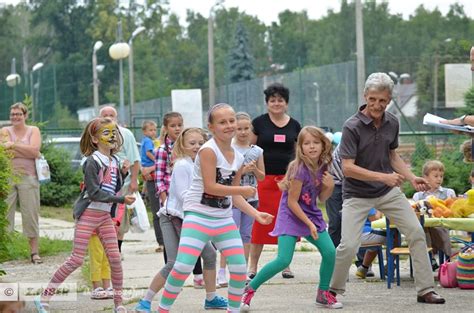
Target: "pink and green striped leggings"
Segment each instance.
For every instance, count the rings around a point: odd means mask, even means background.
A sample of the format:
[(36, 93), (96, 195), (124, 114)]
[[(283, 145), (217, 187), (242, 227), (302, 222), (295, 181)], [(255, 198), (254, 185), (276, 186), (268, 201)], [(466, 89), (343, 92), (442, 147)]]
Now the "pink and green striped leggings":
[(110, 265), (112, 285), (114, 289), (114, 301), (115, 305), (122, 305), (122, 291), (123, 277), (120, 253), (118, 249), (118, 244), (116, 232), (110, 213), (103, 211), (90, 209), (86, 209), (77, 222), (75, 229), (73, 244), (73, 250), (71, 255), (56, 271), (53, 276), (47, 287), (43, 292), (42, 297), (42, 301), (48, 301), (54, 294), (59, 285), (74, 271), (82, 265), (88, 246), (89, 241), (93, 232), (95, 230), (105, 250)]
[(228, 291), (228, 297), (229, 303), (228, 312), (239, 312), (241, 298), (244, 290), (246, 278), (246, 264), (241, 237), (232, 217), (224, 218), (215, 218), (193, 212), (186, 212), (183, 223), (176, 261), (172, 270), (167, 279), (159, 307), (159, 312), (168, 312), (176, 299), (185, 281), (193, 269), (197, 259), (201, 253), (206, 243), (211, 240), (222, 254), (226, 258), (230, 275)]

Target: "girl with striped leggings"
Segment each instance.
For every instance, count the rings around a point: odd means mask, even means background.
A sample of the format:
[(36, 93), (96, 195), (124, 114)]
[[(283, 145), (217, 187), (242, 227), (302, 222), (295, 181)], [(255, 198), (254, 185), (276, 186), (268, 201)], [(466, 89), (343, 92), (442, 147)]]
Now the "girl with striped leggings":
[(232, 218), (232, 204), (256, 219), (261, 224), (270, 224), (274, 216), (256, 211), (244, 199), (255, 195), (256, 189), (250, 186), (239, 186), (243, 161), (243, 156), (230, 146), (236, 130), (236, 119), (235, 112), (229, 104), (217, 104), (211, 108), (208, 114), (208, 128), (214, 137), (202, 146), (195, 160), (192, 183), (186, 194), (183, 205), (184, 217), (176, 261), (170, 274), (167, 279), (159, 307), (159, 312), (168, 312), (176, 299), (186, 279), (192, 270), (196, 261), (207, 243), (210, 239), (227, 259), (230, 276), (228, 295), (228, 312), (239, 312), (241, 297), (244, 289), (246, 278), (246, 265), (242, 241), (238, 230)]
[(39, 297), (35, 298), (34, 303), (38, 312), (43, 313), (48, 312), (50, 299), (60, 285), (72, 272), (82, 265), (89, 241), (94, 231), (97, 233), (104, 248), (111, 268), (111, 276), (114, 293), (114, 312), (126, 312), (126, 308), (122, 304), (122, 288), (123, 278), (120, 254), (118, 248), (117, 236), (111, 213), (115, 211), (116, 203), (122, 203), (131, 204), (135, 201), (135, 197), (130, 195), (117, 196), (117, 192), (121, 189), (123, 180), (128, 170), (129, 164), (124, 164), (119, 172), (119, 161), (114, 155), (122, 147), (123, 139), (116, 124), (110, 118), (96, 118), (88, 123), (83, 132), (80, 143), (81, 152), (87, 157), (83, 167), (85, 185), (78, 199), (74, 205), (74, 215), (76, 222), (73, 244), (73, 250), (71, 255), (54, 274), (47, 287)]

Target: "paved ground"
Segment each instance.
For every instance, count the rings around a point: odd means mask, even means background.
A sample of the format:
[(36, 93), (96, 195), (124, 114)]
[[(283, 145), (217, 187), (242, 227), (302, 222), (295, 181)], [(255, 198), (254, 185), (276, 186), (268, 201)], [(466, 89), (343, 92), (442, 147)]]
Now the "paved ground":
[[(403, 261), (402, 266), (402, 286), (387, 289), (386, 282), (376, 278), (364, 281), (354, 277), (355, 267), (352, 267), (346, 295), (338, 297), (344, 305), (343, 311), (349, 312), (474, 312), (474, 291), (455, 289), (443, 289), (438, 286), (436, 290), (447, 299), (446, 305), (429, 305), (417, 304), (413, 281), (408, 276), (408, 261)], [(299, 247), (292, 264), (292, 268), (296, 275), (295, 279), (284, 279), (278, 275), (260, 288), (252, 302), (252, 312), (319, 312), (323, 310), (315, 305), (315, 295), (316, 285), (319, 279), (318, 270), (321, 256), (315, 251), (307, 251)], [(155, 245), (153, 230), (141, 234), (128, 234), (124, 243), (124, 285), (126, 289), (127, 307), (132, 311), (136, 302), (145, 292), (151, 279), (163, 264), (163, 255), (154, 251)], [(32, 265), (26, 261), (7, 262), (1, 266), (8, 272), (7, 276), (2, 278), (2, 282), (47, 282), (56, 268), (63, 262), (67, 255), (44, 257), (45, 263), (41, 265)], [(78, 294), (77, 302), (51, 302), (52, 312), (110, 312), (113, 304), (111, 300), (90, 300), (88, 291)], [(203, 312), (204, 291), (192, 289), (190, 278), (176, 302), (172, 312)], [(66, 239), (72, 238), (72, 223), (48, 219), (41, 219), (42, 235)], [(74, 283), (86, 287), (79, 270), (65, 282)], [(262, 255), (262, 265), (272, 258), (275, 252), (271, 246)], [(33, 306), (28, 302), (26, 312), (33, 312)], [(219, 288), (218, 293), (225, 296), (227, 290)], [(152, 305), (156, 309), (158, 304), (159, 294)]]

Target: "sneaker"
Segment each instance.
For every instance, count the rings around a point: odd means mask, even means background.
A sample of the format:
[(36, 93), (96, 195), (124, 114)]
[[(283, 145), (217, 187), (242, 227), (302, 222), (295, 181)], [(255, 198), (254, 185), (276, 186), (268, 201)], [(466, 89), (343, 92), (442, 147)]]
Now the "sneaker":
[(143, 299), (141, 299), (138, 303), (135, 308), (135, 311), (140, 312), (151, 312), (151, 302)]
[(206, 299), (204, 304), (204, 308), (205, 310), (218, 309), (223, 309), (223, 310), (227, 309), (228, 305), (228, 300), (223, 297), (219, 296), (215, 296), (213, 300), (210, 301)]
[(91, 292), (91, 299), (96, 300), (107, 299), (107, 292), (101, 287), (99, 287), (95, 289)]
[(223, 273), (219, 271), (218, 275), (217, 276), (217, 285), (221, 288), (227, 287), (228, 285), (227, 276), (226, 278), (225, 272)]
[(243, 296), (242, 297), (241, 307), (240, 308), (242, 312), (249, 312), (250, 310), (250, 303), (255, 294), (255, 290), (249, 286), (248, 286), (244, 292)]
[(49, 309), (49, 304), (45, 303), (41, 303), (41, 299), (40, 296), (36, 296), (34, 299), (34, 304), (37, 312), (40, 313), (48, 313)]
[(113, 299), (114, 297), (114, 291), (112, 287), (110, 287), (105, 290), (105, 291), (107, 295), (107, 299)]
[(362, 265), (358, 267), (356, 272), (356, 276), (362, 279), (365, 279), (367, 277), (368, 269), (364, 267)]
[(375, 274), (372, 269), (372, 265), (371, 267), (370, 265), (367, 271), (366, 277), (374, 277), (375, 275)]
[(193, 281), (193, 285), (194, 289), (203, 289), (205, 286), (204, 280), (202, 279), (198, 279), (194, 278)]
[(317, 295), (316, 302), (319, 305), (324, 306), (330, 309), (340, 309), (343, 307), (342, 303), (338, 302), (335, 295), (329, 291), (325, 291), (318, 289)]

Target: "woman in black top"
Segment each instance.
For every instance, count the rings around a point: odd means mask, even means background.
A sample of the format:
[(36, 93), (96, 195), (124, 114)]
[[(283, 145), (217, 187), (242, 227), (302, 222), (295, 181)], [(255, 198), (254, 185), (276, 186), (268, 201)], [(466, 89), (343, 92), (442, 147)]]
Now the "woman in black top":
[[(253, 278), (257, 270), (259, 257), (260, 257), (264, 244), (277, 244), (277, 237), (270, 236), (269, 233), (273, 230), (277, 215), (281, 193), (277, 184), (285, 175), (289, 162), (293, 159), (297, 137), (301, 129), (299, 122), (289, 116), (287, 112), (289, 97), (289, 90), (281, 84), (276, 83), (271, 85), (264, 91), (267, 108), (267, 113), (255, 118), (252, 122), (254, 135), (252, 142), (263, 148), (263, 152), (266, 174), (265, 179), (258, 184), (259, 206), (259, 211), (267, 212), (275, 216), (273, 224), (267, 225), (262, 225), (255, 223), (252, 230), (252, 235), (249, 268), (249, 277)], [(292, 278), (294, 277), (289, 268), (282, 272), (283, 278)]]

